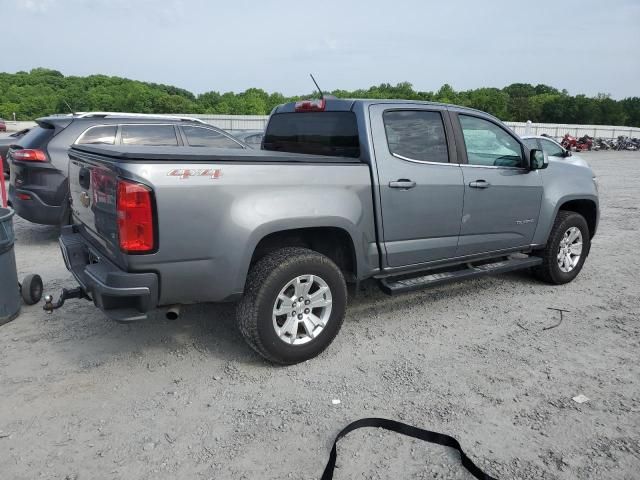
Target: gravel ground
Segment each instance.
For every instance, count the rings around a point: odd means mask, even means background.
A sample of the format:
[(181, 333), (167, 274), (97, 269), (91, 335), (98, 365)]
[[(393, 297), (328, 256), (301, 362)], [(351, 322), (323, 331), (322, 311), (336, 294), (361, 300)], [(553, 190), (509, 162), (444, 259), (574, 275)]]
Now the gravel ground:
[[(602, 220), (584, 269), (575, 282), (560, 288), (541, 284), (524, 273), (501, 275), (390, 298), (372, 287), (351, 301), (343, 329), (331, 347), (317, 359), (292, 367), (275, 367), (265, 363), (245, 345), (234, 325), (233, 306), (202, 305), (186, 308), (179, 321), (156, 320), (130, 325), (112, 323), (88, 302), (74, 300), (49, 317), (40, 306), (24, 307), (20, 318), (0, 328), (0, 477), (8, 479), (54, 478), (59, 479), (320, 478), (334, 436), (346, 423), (364, 416), (388, 417), (455, 436), (475, 461), (499, 478), (544, 479), (633, 479), (640, 469), (640, 326), (639, 190), (640, 152), (599, 152), (585, 155), (601, 182)], [(472, 478), (461, 469), (455, 452), (374, 429), (356, 431), (340, 443), (337, 478)], [(17, 259), (21, 276), (33, 271), (43, 275), (48, 293), (73, 284), (56, 247), (57, 229), (33, 225), (17, 218)], [(571, 310), (559, 327), (543, 331), (559, 319), (549, 306)], [(591, 400), (580, 405), (571, 399), (581, 393)]]

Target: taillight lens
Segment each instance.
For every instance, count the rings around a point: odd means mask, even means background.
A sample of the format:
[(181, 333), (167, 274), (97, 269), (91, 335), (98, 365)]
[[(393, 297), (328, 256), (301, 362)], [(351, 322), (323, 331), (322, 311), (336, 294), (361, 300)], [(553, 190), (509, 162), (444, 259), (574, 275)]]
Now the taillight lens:
[(326, 106), (325, 99), (318, 100), (305, 100), (296, 102), (295, 107), (295, 112), (307, 112), (320, 111), (324, 111)]
[(119, 180), (117, 192), (117, 215), (119, 238), (119, 244), (122, 251), (128, 253), (139, 253), (150, 252), (155, 249), (155, 239), (153, 215), (152, 194), (150, 188), (142, 184)]
[(48, 161), (47, 155), (44, 151), (37, 149), (21, 149), (17, 150), (14, 150), (10, 153), (14, 160), (23, 161), (44, 162)]

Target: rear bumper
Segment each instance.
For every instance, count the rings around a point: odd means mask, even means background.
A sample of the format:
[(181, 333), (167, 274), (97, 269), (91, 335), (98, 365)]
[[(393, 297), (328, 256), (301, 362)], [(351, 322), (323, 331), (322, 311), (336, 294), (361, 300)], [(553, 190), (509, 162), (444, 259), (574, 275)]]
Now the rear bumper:
[[(11, 174), (9, 188), (9, 198), (17, 214), (21, 217), (34, 223), (49, 225), (61, 225), (68, 212), (68, 184), (65, 174), (49, 163), (27, 162), (14, 161), (9, 154), (7, 163), (11, 163)], [(28, 200), (19, 199), (17, 194), (24, 194), (29, 196)]]
[(158, 276), (154, 273), (130, 273), (124, 271), (114, 264), (100, 255), (80, 234), (75, 232), (73, 226), (67, 226), (62, 229), (59, 243), (66, 267), (74, 276), (83, 289), (89, 294), (95, 305), (99, 308), (110, 318), (116, 321), (127, 322), (147, 319), (147, 313), (156, 308), (158, 300)]
[[(46, 204), (38, 195), (30, 191), (16, 188), (10, 184), (9, 187), (9, 201), (16, 212), (19, 216), (33, 223), (48, 225), (57, 225), (61, 224), (64, 215), (63, 206), (55, 206)], [(30, 200), (23, 200), (17, 197), (19, 193), (29, 195)]]

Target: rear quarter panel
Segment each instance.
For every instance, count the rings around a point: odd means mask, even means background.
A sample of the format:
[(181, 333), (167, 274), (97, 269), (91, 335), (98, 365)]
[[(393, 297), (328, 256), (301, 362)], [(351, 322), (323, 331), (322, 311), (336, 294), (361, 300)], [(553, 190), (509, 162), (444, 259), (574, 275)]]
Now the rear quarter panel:
[[(157, 271), (160, 275), (160, 304), (189, 303), (226, 300), (242, 293), (251, 258), (256, 245), (268, 234), (284, 230), (311, 227), (336, 227), (344, 229), (354, 242), (358, 266), (358, 276), (366, 276), (367, 272), (376, 268), (375, 238), (371, 185), (368, 164), (310, 164), (264, 163), (172, 164), (160, 163), (125, 164), (126, 174), (154, 188), (157, 209), (159, 246), (156, 254), (128, 256), (129, 271)], [(179, 176), (176, 171), (185, 169), (196, 171), (209, 170), (206, 175)]]

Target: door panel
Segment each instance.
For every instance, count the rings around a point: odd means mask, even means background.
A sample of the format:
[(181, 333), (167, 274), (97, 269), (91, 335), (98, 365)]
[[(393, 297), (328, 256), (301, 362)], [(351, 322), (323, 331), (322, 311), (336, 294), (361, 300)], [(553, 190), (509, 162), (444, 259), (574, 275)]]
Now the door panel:
[(464, 205), (460, 235), (456, 256), (463, 256), (526, 246), (531, 243), (538, 221), (542, 196), (542, 182), (538, 171), (529, 171), (523, 147), (518, 139), (503, 127), (487, 119), (458, 113), (453, 120), (464, 146), (461, 150), (462, 169), (464, 182)]
[(383, 237), (387, 266), (396, 267), (419, 264), (451, 257), (455, 255), (460, 227), (464, 189), (462, 173), (459, 165), (450, 162), (455, 151), (455, 145), (446, 110), (410, 108), (406, 105), (387, 105), (371, 105), (370, 110), (371, 123), (378, 174)]
[[(541, 180), (537, 171), (530, 172), (523, 169), (497, 168), (478, 168), (468, 165), (462, 165), (465, 186), (464, 203), (461, 232), (456, 255), (461, 256), (522, 246), (530, 244), (537, 225), (542, 195)], [(474, 188), (469, 185), (482, 180), (490, 184), (485, 188)]]

